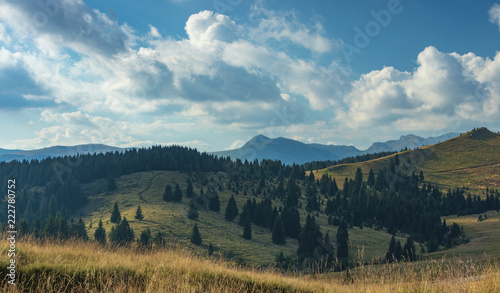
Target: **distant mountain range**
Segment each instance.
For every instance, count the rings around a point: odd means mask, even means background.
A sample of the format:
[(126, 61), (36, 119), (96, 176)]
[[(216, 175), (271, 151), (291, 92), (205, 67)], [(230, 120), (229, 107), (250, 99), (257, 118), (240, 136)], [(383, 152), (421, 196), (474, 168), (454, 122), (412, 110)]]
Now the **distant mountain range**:
[(100, 153), (113, 152), (117, 151), (121, 152), (128, 149), (109, 146), (101, 144), (84, 144), (86, 145), (66, 146), (56, 146), (33, 150), (18, 150), (0, 149), (0, 161), (9, 161), (16, 160), (21, 161), (25, 160), (29, 161), (34, 159), (41, 160), (48, 157), (56, 157), (73, 156), (77, 154), (84, 154), (91, 153), (89, 154)]
[(384, 142), (379, 142), (373, 143), (367, 150), (360, 150), (353, 146), (337, 145), (308, 144), (282, 137), (274, 138), (269, 138), (263, 135), (257, 135), (240, 148), (232, 150), (213, 152), (213, 154), (220, 156), (229, 156), (232, 158), (238, 158), (242, 160), (267, 159), (280, 160), (286, 164), (290, 164), (294, 163), (299, 164), (314, 161), (339, 160), (343, 158), (371, 153), (391, 151), (399, 151), (406, 148), (411, 149), (444, 141), (456, 137), (460, 133), (448, 133), (440, 136), (424, 138), (414, 135), (401, 136), (399, 140), (392, 140)]
[[(238, 158), (242, 160), (267, 159), (279, 160), (286, 164), (300, 164), (313, 161), (338, 160), (348, 157), (361, 155), (369, 153), (375, 153), (389, 151), (398, 151), (407, 147), (411, 149), (444, 141), (459, 135), (458, 133), (449, 133), (438, 137), (423, 138), (415, 135), (411, 135), (401, 136), (399, 140), (392, 140), (385, 142), (376, 142), (366, 150), (360, 150), (353, 146), (337, 145), (308, 144), (282, 137), (274, 138), (269, 138), (263, 135), (257, 135), (240, 148), (232, 150), (213, 152), (213, 154), (220, 156), (229, 156), (232, 158)], [(125, 148), (121, 148), (99, 144), (84, 144), (86, 145), (66, 146), (56, 146), (33, 150), (18, 150), (0, 149), (0, 161), (25, 160), (29, 161), (34, 159), (41, 160), (48, 157), (71, 156), (78, 154), (115, 152), (128, 150)]]

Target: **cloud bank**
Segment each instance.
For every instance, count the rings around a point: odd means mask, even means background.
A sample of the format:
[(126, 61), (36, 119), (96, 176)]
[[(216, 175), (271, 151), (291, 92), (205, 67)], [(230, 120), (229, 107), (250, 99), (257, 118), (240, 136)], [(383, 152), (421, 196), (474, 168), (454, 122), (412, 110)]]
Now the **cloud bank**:
[[(342, 42), (327, 37), (320, 22), (305, 25), (293, 12), (268, 10), (258, 4), (252, 7), (248, 22), (235, 21), (228, 16), (207, 10), (191, 15), (185, 22), (186, 37), (180, 38), (164, 36), (151, 24), (148, 33), (140, 35), (126, 24), (122, 24), (79, 0), (43, 1), (36, 5), (30, 0), (0, 0), (0, 82), (6, 85), (0, 91), (2, 111), (20, 111), (36, 108), (40, 117), (29, 119), (40, 122), (40, 128), (32, 139), (15, 140), (10, 146), (29, 148), (58, 144), (70, 144), (96, 142), (119, 146), (142, 145), (179, 141), (178, 136), (189, 135), (191, 143), (210, 148), (212, 138), (205, 133), (264, 133), (270, 136), (300, 137), (312, 142), (328, 142), (337, 137), (342, 137), (344, 142), (355, 142), (377, 133), (382, 137), (397, 130), (401, 133), (464, 129), (481, 125), (498, 125), (500, 98), (500, 53), (492, 59), (469, 54), (444, 53), (431, 45), (418, 54), (415, 69), (409, 72), (387, 67), (355, 77), (348, 67), (342, 66), (335, 54), (341, 51)], [(489, 11), (490, 21), (500, 26), (500, 6), (496, 4)], [(330, 62), (316, 62), (318, 55), (327, 55)], [(296, 47), (301, 49), (301, 54), (294, 54)]]

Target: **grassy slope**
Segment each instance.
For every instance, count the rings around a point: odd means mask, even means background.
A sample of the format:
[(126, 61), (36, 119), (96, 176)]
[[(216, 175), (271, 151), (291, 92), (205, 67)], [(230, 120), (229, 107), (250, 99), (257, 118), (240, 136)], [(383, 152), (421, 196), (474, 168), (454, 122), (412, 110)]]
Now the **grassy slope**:
[(446, 221), (450, 224), (454, 222), (464, 227), (464, 231), (471, 242), (454, 247), (448, 250), (433, 253), (429, 256), (436, 258), (446, 255), (447, 257), (456, 256), (475, 258), (482, 257), (484, 253), (493, 258), (500, 259), (500, 213), (494, 211), (490, 211), (480, 215), (484, 216), (486, 214), (488, 218), (478, 223), (478, 215), (461, 216), (461, 217), (454, 216), (446, 217)]
[[(490, 132), (485, 127), (477, 130), (468, 132), (460, 136), (438, 144), (427, 146), (414, 150), (400, 152), (399, 156), (403, 166), (410, 167), (414, 171), (423, 171), (426, 181), (445, 187), (468, 187), (473, 190), (481, 190), (487, 188), (500, 188), (500, 135)], [(344, 164), (313, 172), (318, 179), (323, 174), (329, 174), (336, 179), (340, 186), (345, 178), (353, 178), (357, 167), (361, 168), (366, 177), (371, 167), (376, 172), (388, 165), (389, 160), (396, 155), (394, 154), (389, 156), (369, 161), (351, 164)]]
[(498, 262), (485, 260), (475, 261), (453, 260), (449, 262), (432, 261), (424, 263), (406, 264), (408, 263), (372, 266), (363, 266), (352, 271), (349, 278), (346, 278), (346, 272), (314, 275), (284, 275), (271, 270), (257, 270), (238, 267), (234, 264), (221, 261), (214, 257), (210, 258), (201, 257), (184, 248), (172, 247), (166, 249), (143, 252), (130, 248), (108, 249), (95, 244), (72, 241), (62, 243), (47, 241), (43, 243), (29, 239), (17, 239), (17, 275), (16, 286), (7, 285), (6, 269), (8, 261), (5, 252), (9, 249), (7, 240), (0, 242), (0, 250), (4, 256), (0, 259), (0, 291), (5, 292), (416, 292), (500, 292), (500, 268)]
[[(186, 180), (189, 176), (178, 172), (158, 171), (131, 174), (121, 177), (116, 180), (119, 189), (109, 194), (105, 192), (106, 180), (99, 180), (84, 186), (83, 191), (90, 196), (89, 204), (76, 214), (82, 214), (86, 219), (87, 226), (92, 225), (88, 230), (89, 235), (93, 235), (99, 219), (103, 219), (105, 230), (109, 233), (113, 224), (109, 220), (113, 204), (118, 201), (122, 216), (126, 216), (135, 232), (136, 238), (147, 226), (151, 229), (153, 236), (159, 230), (166, 234), (168, 241), (206, 252), (209, 243), (213, 244), (216, 249), (225, 252), (232, 251), (236, 257), (240, 257), (246, 262), (253, 265), (262, 265), (274, 262), (275, 257), (281, 250), (286, 254), (295, 255), (298, 245), (296, 240), (287, 238), (286, 245), (280, 246), (272, 243), (270, 230), (253, 225), (252, 233), (253, 239), (249, 241), (242, 238), (242, 227), (237, 225), (237, 219), (233, 222), (227, 222), (224, 218), (224, 211), (232, 192), (226, 189), (219, 193), (221, 204), (221, 212), (217, 213), (207, 210), (199, 210), (199, 220), (189, 220), (187, 216), (189, 199), (183, 198), (183, 203), (167, 203), (162, 200), (162, 194), (167, 183), (173, 186), (178, 183), (183, 191), (187, 188)], [(358, 251), (365, 247), (365, 260), (383, 256), (387, 248), (391, 236), (385, 232), (367, 228), (362, 229), (356, 228), (349, 230), (352, 245), (351, 250), (352, 257), (356, 259)], [(332, 241), (334, 241), (337, 227), (328, 225), (327, 218), (324, 214), (318, 214), (317, 221), (323, 233), (329, 232)], [(202, 246), (194, 246), (189, 242), (191, 230), (194, 223), (198, 224), (203, 241)], [(245, 196), (240, 192), (235, 197), (240, 213), (244, 204), (248, 198), (254, 198), (250, 194)], [(134, 215), (139, 204), (145, 217), (142, 221), (135, 220)], [(303, 226), (307, 214), (304, 209), (300, 209), (301, 215), (301, 223)], [(200, 184), (194, 183), (195, 192), (199, 194)], [(280, 202), (274, 202), (273, 205), (280, 206)]]

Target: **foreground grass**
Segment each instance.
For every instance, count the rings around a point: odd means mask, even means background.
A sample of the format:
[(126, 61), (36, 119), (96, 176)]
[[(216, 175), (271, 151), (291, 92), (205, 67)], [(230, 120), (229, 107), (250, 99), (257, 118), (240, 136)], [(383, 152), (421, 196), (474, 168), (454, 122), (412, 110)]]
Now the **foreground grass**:
[(96, 244), (73, 241), (62, 243), (56, 241), (43, 243), (30, 239), (20, 239), (18, 243), (18, 279), (15, 287), (7, 285), (6, 268), (8, 260), (6, 256), (7, 246), (6, 240), (1, 242), (0, 247), (2, 254), (0, 276), (0, 287), (3, 292), (243, 292), (441, 292), (500, 292), (500, 266), (498, 262), (485, 258), (478, 260), (456, 260), (429, 261), (421, 263), (361, 266), (349, 272), (329, 273), (312, 275), (298, 274), (283, 274), (271, 269), (262, 270), (239, 267), (232, 263), (225, 262), (215, 258), (206, 258), (196, 255), (190, 250), (179, 248), (172, 248), (142, 252), (134, 248), (125, 248), (113, 249), (102, 247)]

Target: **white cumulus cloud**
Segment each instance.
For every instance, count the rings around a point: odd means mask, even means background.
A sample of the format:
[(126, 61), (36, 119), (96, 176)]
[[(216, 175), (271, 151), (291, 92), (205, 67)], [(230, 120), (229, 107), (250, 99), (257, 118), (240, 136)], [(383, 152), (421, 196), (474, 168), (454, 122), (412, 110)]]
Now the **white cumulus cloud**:
[(397, 129), (403, 132), (416, 131), (427, 131), (447, 129), (466, 129), (480, 124), (494, 125), (500, 122), (498, 111), (500, 103), (499, 79), (500, 69), (500, 52), (493, 59), (477, 57), (472, 53), (461, 55), (454, 53), (444, 53), (433, 47), (427, 47), (418, 55), (416, 68), (411, 72), (402, 72), (392, 67), (388, 67), (362, 75), (360, 79), (352, 83), (352, 90), (345, 98), (346, 109), (338, 111), (337, 121), (343, 121), (353, 129), (367, 128), (372, 129)]
[(491, 22), (498, 25), (499, 27), (499, 32), (500, 30), (500, 5), (495, 3), (490, 9), (489, 12), (489, 18), (490, 22)]

